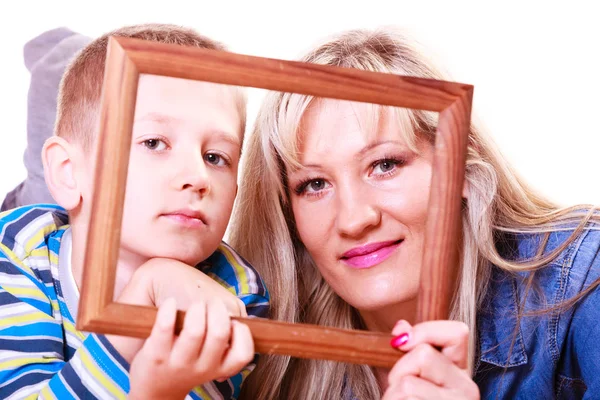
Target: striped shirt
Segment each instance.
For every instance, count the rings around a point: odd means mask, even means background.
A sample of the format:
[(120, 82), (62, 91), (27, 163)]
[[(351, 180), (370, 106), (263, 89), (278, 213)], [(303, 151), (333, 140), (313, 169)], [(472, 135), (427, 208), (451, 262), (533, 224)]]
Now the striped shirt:
[[(58, 262), (62, 239), (69, 230), (67, 212), (58, 206), (45, 204), (17, 208), (0, 214), (0, 399), (44, 398), (59, 399), (81, 398), (86, 399), (125, 399), (129, 390), (129, 364), (103, 335), (78, 331), (75, 327), (76, 310), (67, 304), (63, 291), (70, 283), (60, 281), (65, 277), (63, 261)], [(246, 304), (248, 316), (266, 317), (268, 312), (268, 292), (256, 271), (223, 241), (217, 251), (198, 267), (241, 299)], [(214, 381), (198, 387), (188, 394), (187, 399), (224, 399), (237, 398), (242, 382), (255, 366), (256, 359), (239, 374), (221, 383)]]

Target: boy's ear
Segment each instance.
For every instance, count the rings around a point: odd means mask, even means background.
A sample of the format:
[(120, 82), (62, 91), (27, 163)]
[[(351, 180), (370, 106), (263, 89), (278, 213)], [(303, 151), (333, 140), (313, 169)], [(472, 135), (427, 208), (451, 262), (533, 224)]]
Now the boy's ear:
[(67, 210), (72, 210), (79, 206), (81, 202), (82, 194), (75, 169), (76, 164), (77, 150), (70, 144), (61, 137), (53, 136), (46, 140), (42, 150), (42, 158), (46, 183), (51, 194), (57, 203)]

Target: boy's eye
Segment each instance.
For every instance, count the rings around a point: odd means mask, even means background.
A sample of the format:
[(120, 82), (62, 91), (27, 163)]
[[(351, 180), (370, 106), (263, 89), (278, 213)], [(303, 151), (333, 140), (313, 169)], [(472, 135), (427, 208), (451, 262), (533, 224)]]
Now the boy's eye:
[(216, 166), (224, 166), (228, 165), (227, 161), (221, 156), (217, 154), (213, 153), (207, 153), (204, 157), (205, 161), (209, 163)]
[(148, 139), (143, 142), (144, 146), (150, 150), (161, 151), (159, 150), (164, 150), (166, 147), (166, 143), (163, 141), (159, 139)]

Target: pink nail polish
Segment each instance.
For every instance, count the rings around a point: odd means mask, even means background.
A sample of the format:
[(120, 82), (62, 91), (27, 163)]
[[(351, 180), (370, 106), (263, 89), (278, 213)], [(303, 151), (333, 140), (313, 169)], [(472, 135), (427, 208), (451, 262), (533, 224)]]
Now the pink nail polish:
[(408, 333), (403, 333), (391, 339), (390, 345), (395, 348), (401, 347), (403, 345), (408, 342), (409, 337)]

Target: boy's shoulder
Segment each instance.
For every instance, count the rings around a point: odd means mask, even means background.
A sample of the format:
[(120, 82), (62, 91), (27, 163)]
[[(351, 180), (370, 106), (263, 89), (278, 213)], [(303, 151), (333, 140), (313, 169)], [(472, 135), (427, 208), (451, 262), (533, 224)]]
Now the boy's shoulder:
[(246, 260), (229, 245), (223, 240), (216, 251), (198, 266), (202, 271), (233, 292), (240, 298), (250, 295), (259, 296), (267, 300), (269, 299), (268, 291), (261, 277), (251, 264)]
[(0, 213), (0, 283), (0, 303), (4, 312), (17, 305), (25, 303), (32, 307), (25, 307), (18, 312), (34, 313), (29, 321), (46, 320), (47, 316), (53, 316), (52, 324), (58, 323), (60, 314), (58, 298), (59, 294), (55, 267), (58, 262), (61, 239), (68, 226), (68, 215), (66, 211), (58, 206), (50, 204), (34, 204), (13, 209)]
[(46, 243), (49, 236), (58, 231), (63, 231), (68, 224), (68, 212), (56, 204), (35, 204), (17, 208), (0, 213), (0, 249), (4, 252), (10, 251), (16, 256), (21, 259), (25, 257), (33, 250), (39, 247), (41, 244)]

